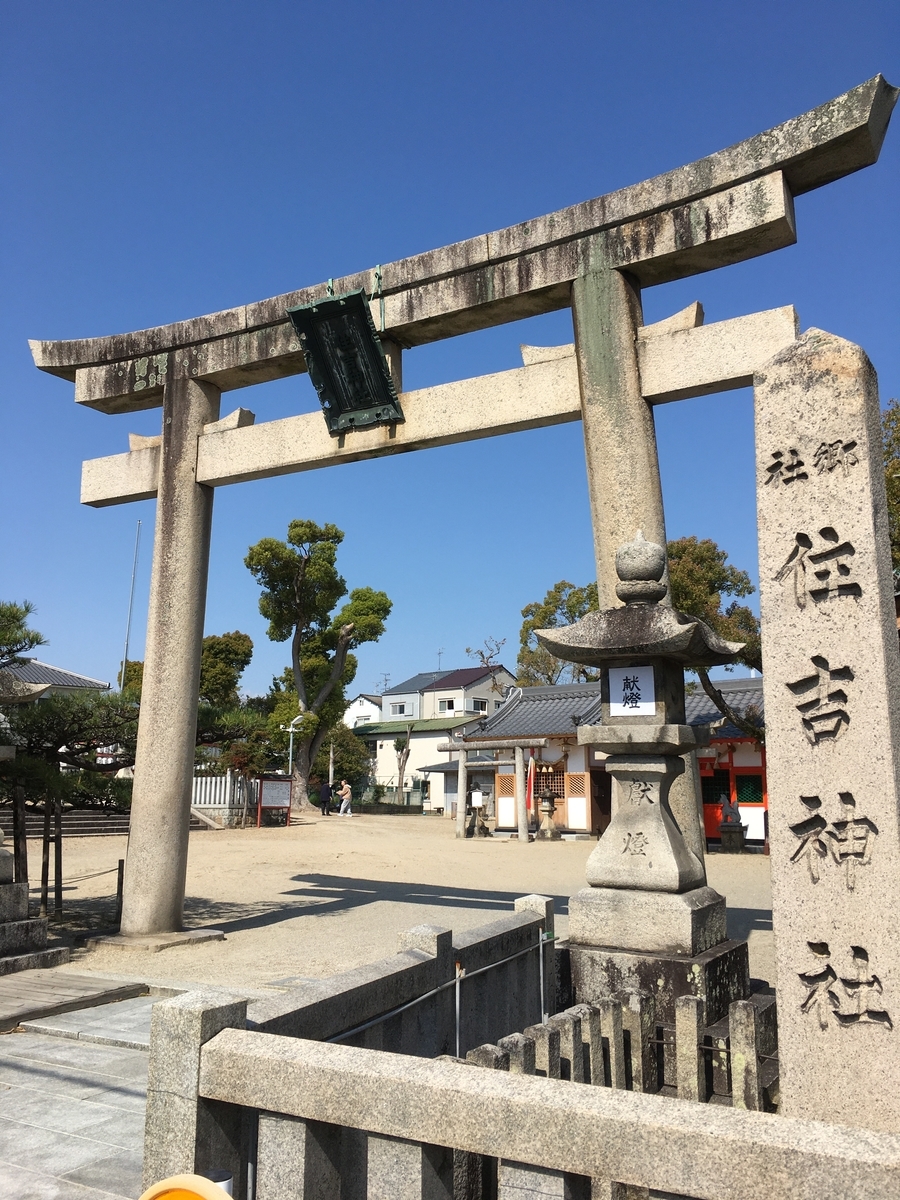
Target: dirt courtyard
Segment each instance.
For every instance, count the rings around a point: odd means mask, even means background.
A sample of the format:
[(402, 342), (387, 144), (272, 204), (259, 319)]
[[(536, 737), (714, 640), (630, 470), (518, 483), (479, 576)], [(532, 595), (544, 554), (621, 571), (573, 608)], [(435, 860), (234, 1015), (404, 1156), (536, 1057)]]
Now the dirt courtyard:
[[(156, 952), (104, 949), (74, 952), (70, 969), (141, 978), (154, 983), (194, 983), (257, 991), (283, 978), (323, 977), (395, 953), (398, 932), (423, 922), (456, 929), (472, 928), (511, 910), (516, 897), (538, 892), (555, 898), (558, 936), (567, 934), (567, 898), (584, 885), (584, 866), (594, 841), (519, 844), (506, 839), (456, 840), (453, 822), (438, 817), (365, 815), (351, 818), (313, 816), (289, 828), (207, 831), (191, 833), (185, 926), (223, 929), (226, 940)], [(749, 936), (752, 975), (774, 982), (768, 859), (760, 855), (712, 855), (707, 858), (709, 882), (729, 899), (729, 936)], [(111, 924), (116, 862), (126, 851), (125, 837), (67, 838), (64, 844), (65, 928)], [(32, 880), (39, 863), (37, 842), (30, 842)]]

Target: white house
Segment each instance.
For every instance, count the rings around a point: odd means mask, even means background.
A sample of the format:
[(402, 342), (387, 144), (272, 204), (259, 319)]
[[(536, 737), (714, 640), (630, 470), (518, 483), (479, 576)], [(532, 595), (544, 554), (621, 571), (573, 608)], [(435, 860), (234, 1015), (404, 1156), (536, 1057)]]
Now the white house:
[(499, 709), (507, 689), (515, 684), (515, 677), (502, 665), (491, 667), (477, 667), (454, 670), (421, 673), (385, 691), (382, 700), (382, 719), (391, 721), (404, 719), (427, 720), (472, 714), (488, 715)]
[(348, 703), (342, 719), (343, 723), (351, 729), (368, 723), (380, 721), (382, 717), (382, 696), (375, 694), (361, 693)]
[(440, 758), (436, 748), (457, 731), (464, 732), (476, 726), (480, 718), (471, 714), (426, 720), (401, 720), (367, 723), (355, 728), (354, 732), (364, 740), (374, 764), (374, 782), (389, 793), (398, 793), (398, 754), (395, 743), (410, 732), (410, 751), (404, 771), (402, 794), (412, 792), (414, 804), (422, 798), (424, 807), (431, 809), (445, 809), (443, 777), (432, 776), (427, 787), (422, 786), (426, 781), (421, 770)]
[[(514, 677), (504, 666), (476, 667), (457, 670), (420, 673), (385, 691), (381, 698), (381, 720), (356, 722), (353, 718), (359, 697), (349, 705), (344, 721), (367, 741), (374, 763), (375, 782), (388, 790), (413, 791), (424, 798), (425, 807), (449, 811), (445, 802), (444, 775), (439, 773), (424, 777), (422, 769), (440, 760), (437, 748), (452, 733), (466, 733), (502, 705), (505, 693), (514, 683)], [(398, 781), (398, 753), (394, 742), (405, 735), (410, 732), (410, 752), (405, 768), (403, 781)]]

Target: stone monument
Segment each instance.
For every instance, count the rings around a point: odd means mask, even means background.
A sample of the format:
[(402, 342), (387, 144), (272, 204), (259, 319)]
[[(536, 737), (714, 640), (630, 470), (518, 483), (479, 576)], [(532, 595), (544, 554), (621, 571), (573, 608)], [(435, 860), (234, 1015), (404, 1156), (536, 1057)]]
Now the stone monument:
[(601, 724), (579, 726), (578, 741), (607, 753), (606, 769), (613, 777), (613, 818), (587, 862), (587, 887), (569, 900), (569, 928), (573, 982), (579, 1001), (596, 1002), (626, 991), (653, 995), (660, 1024), (674, 1025), (675, 998), (694, 994), (704, 1001), (710, 1024), (724, 1016), (730, 1001), (750, 995), (747, 942), (727, 941), (725, 898), (708, 886), (704, 864), (687, 844), (668, 803), (672, 782), (685, 771), (684, 757), (709, 742), (712, 727), (686, 725), (683, 674), (685, 666), (733, 663), (742, 645), (723, 641), (703, 622), (665, 606), (667, 557), (663, 546), (646, 541), (640, 531), (634, 541), (618, 549), (615, 561), (619, 582), (615, 590), (623, 605), (590, 614), (572, 626), (538, 631), (537, 638), (551, 653), (566, 660), (601, 668)]
[(894, 605), (877, 382), (871, 363), (859, 346), (812, 328), (760, 370), (755, 381), (758, 518), (771, 859), (783, 1113), (900, 1132), (900, 888), (897, 881), (900, 858), (900, 658)]

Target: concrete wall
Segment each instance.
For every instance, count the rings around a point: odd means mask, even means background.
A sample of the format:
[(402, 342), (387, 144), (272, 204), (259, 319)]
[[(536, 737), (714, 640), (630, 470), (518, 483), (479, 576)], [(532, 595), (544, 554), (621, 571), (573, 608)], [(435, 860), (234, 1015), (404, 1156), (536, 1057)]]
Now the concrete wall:
[(362, 718), (367, 718), (371, 723), (383, 720), (381, 707), (363, 697), (357, 697), (346, 709), (342, 718), (342, 723), (353, 729)]
[[(384, 721), (411, 719), (421, 719), (420, 695), (416, 692), (405, 693), (385, 695), (383, 699), (382, 711)], [(395, 712), (394, 705), (406, 704), (406, 711), (402, 714)]]
[[(443, 760), (446, 756), (438, 752), (437, 747), (448, 739), (446, 731), (416, 733), (412, 734), (410, 753), (405, 770), (405, 776), (408, 781), (423, 766), (432, 765)], [(397, 736), (403, 736), (402, 732), (378, 736), (375, 771), (375, 775), (379, 781), (390, 780), (396, 782), (397, 774), (397, 755), (393, 745)]]

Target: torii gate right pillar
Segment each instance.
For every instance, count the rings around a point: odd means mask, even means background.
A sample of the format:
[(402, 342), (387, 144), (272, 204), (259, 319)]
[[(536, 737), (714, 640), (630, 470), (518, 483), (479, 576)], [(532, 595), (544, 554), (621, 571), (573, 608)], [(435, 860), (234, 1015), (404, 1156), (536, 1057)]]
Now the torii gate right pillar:
[[(631, 275), (602, 263), (596, 269), (572, 282), (572, 307), (600, 611), (617, 606), (615, 558), (617, 548), (631, 541), (639, 528), (647, 540), (666, 546), (666, 531), (653, 414), (642, 392), (638, 355), (638, 331), (643, 323), (639, 283)], [(705, 851), (698, 773), (690, 755), (687, 770), (673, 783), (669, 804), (690, 849), (703, 863)]]

